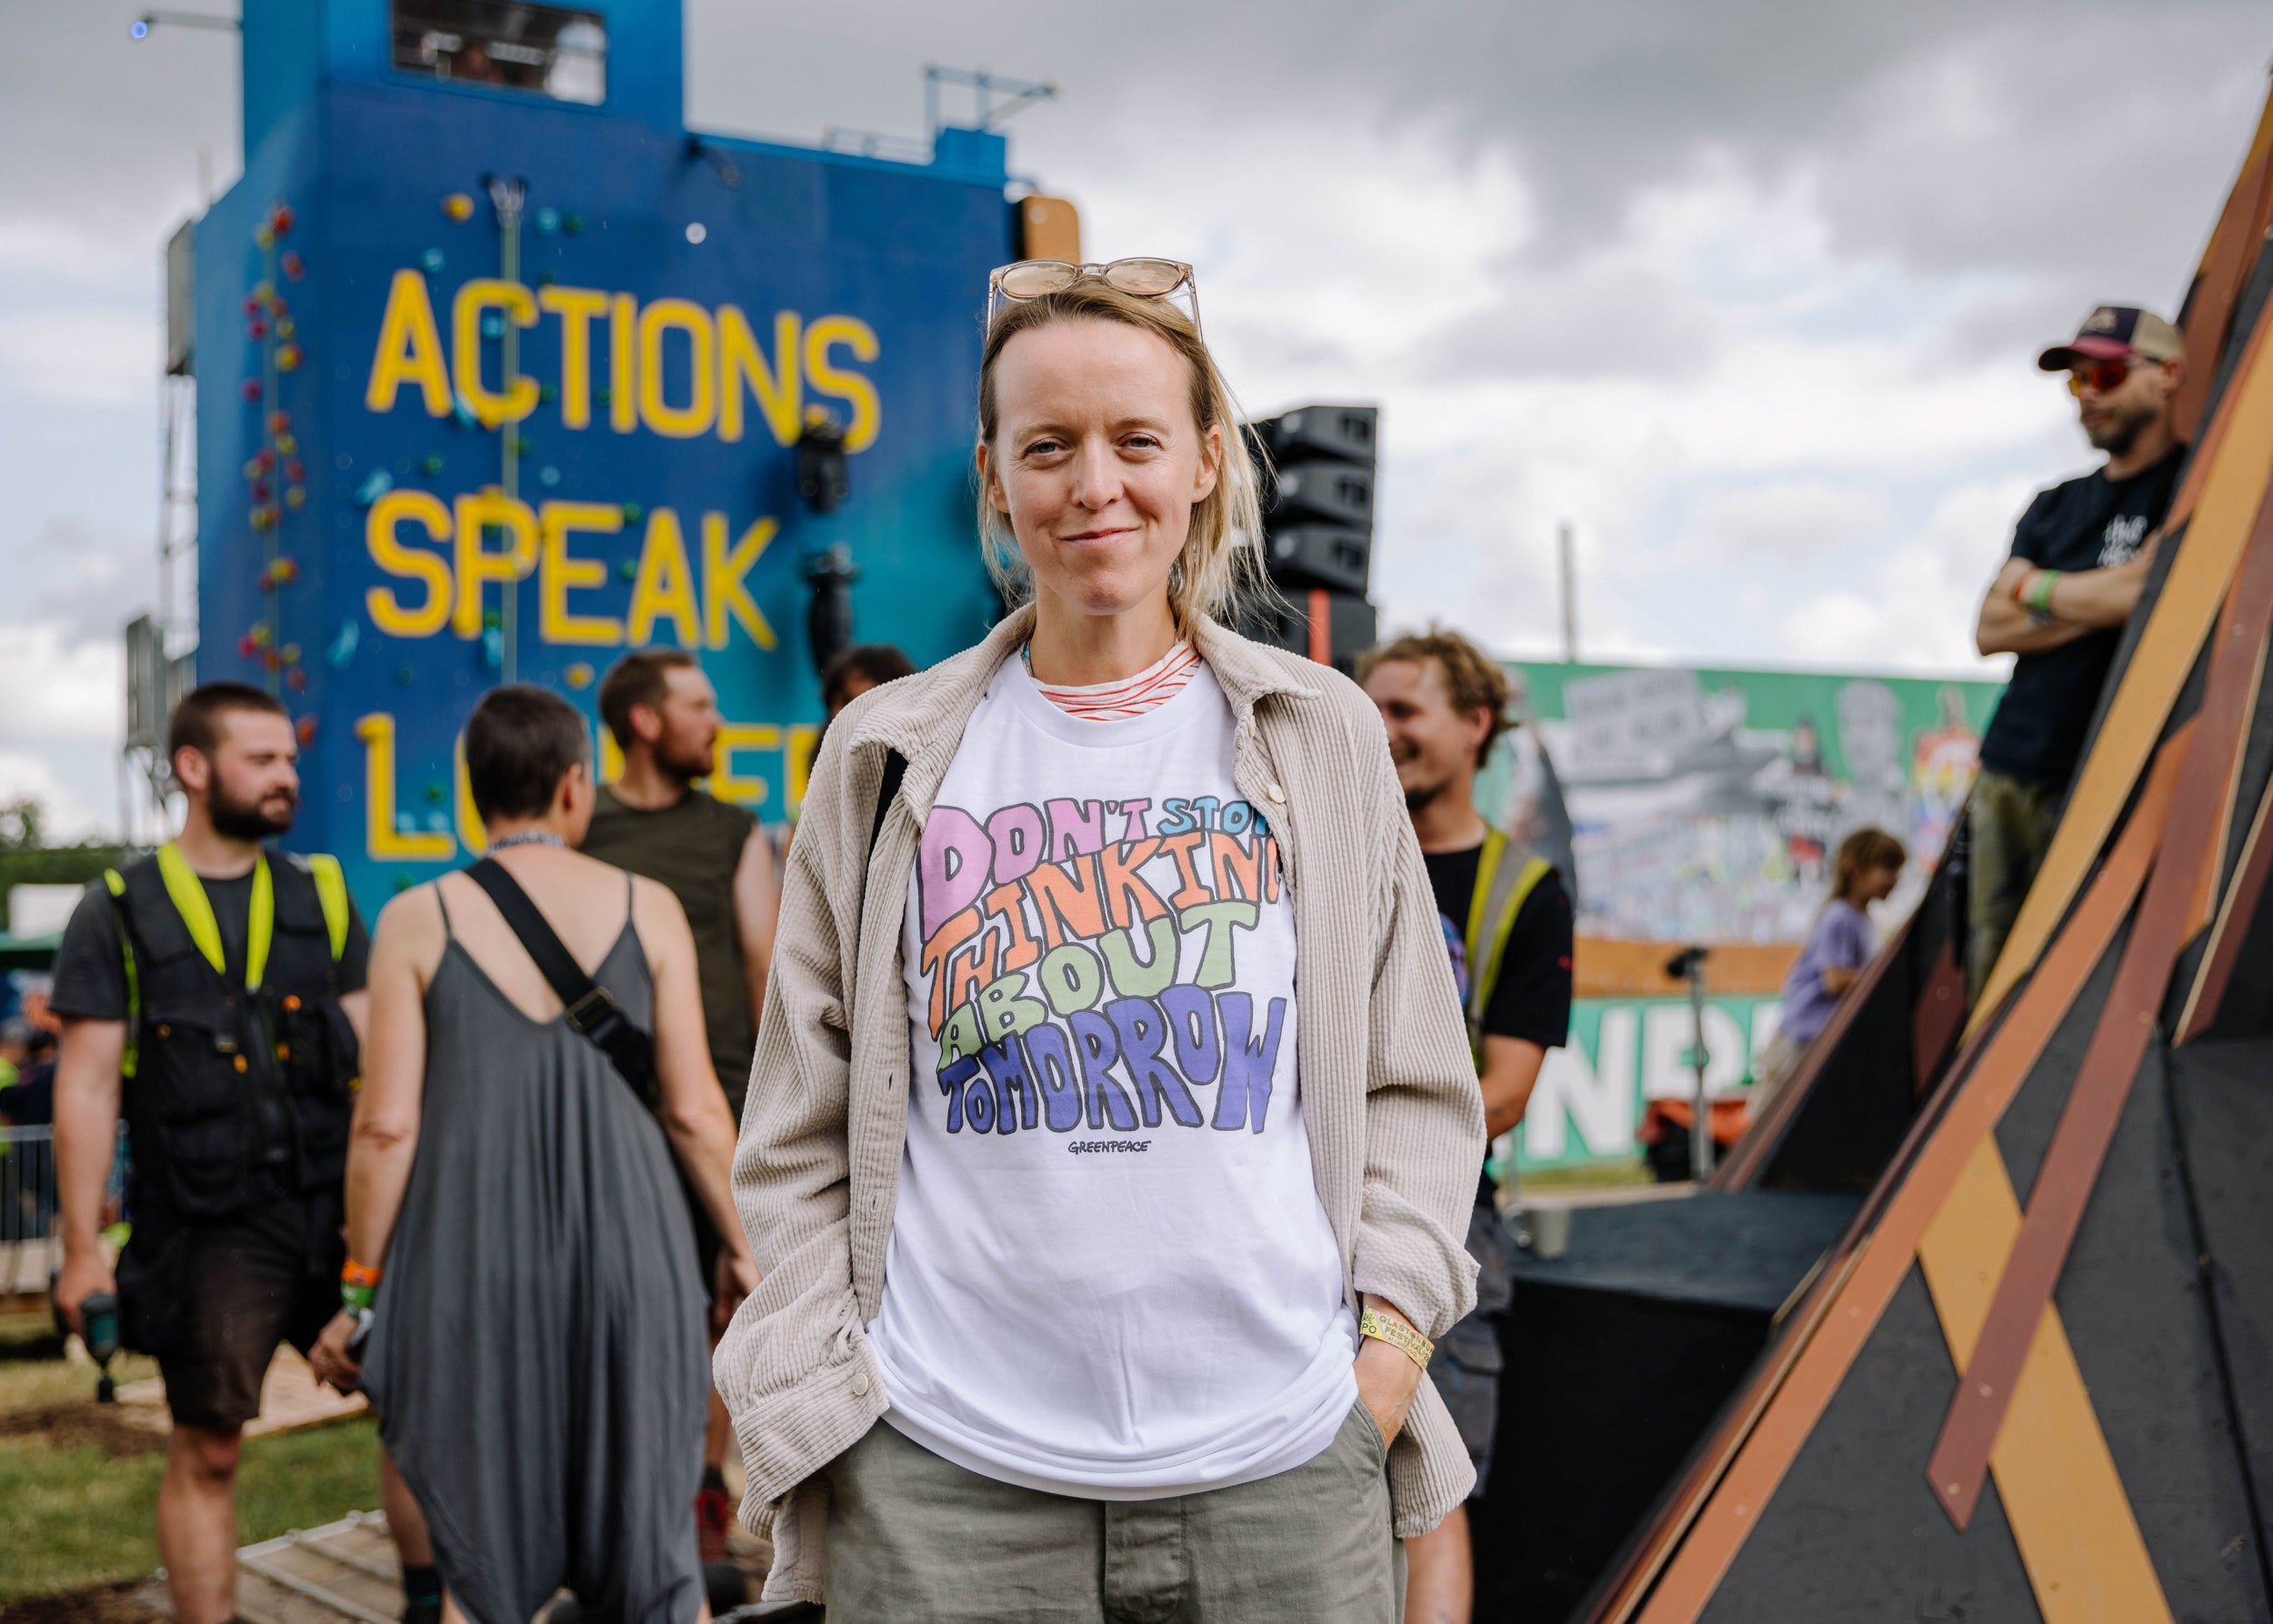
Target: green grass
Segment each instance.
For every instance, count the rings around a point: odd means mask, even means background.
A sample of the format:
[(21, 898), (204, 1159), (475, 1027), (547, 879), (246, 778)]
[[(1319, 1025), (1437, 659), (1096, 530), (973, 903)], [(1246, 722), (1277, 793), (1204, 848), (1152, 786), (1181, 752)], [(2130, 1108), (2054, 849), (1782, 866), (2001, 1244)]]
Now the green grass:
[[(92, 1399), (97, 1375), (91, 1366), (65, 1360), (47, 1310), (0, 1316), (0, 1416)], [(121, 1385), (157, 1375), (156, 1361), (138, 1355), (122, 1354), (114, 1358), (110, 1373)]]
[[(152, 1519), (165, 1457), (161, 1446), (144, 1453), (113, 1455), (93, 1442), (59, 1443), (59, 1436), (85, 1439), (85, 1430), (72, 1429), (55, 1437), (35, 1430), (0, 1436), (0, 1516), (8, 1532), (0, 1541), (0, 1603), (145, 1575), (159, 1566)], [(238, 1479), (240, 1540), (247, 1543), (336, 1519), (347, 1511), (378, 1505), (376, 1424), (365, 1418), (247, 1442)], [(92, 1413), (95, 1372), (86, 1365), (64, 1360), (45, 1313), (0, 1316), (0, 1417), (70, 1406), (77, 1415)], [(127, 1355), (113, 1361), (112, 1371), (122, 1382), (156, 1374), (155, 1361)]]
[(1572, 1189), (1637, 1186), (1652, 1183), (1652, 1176), (1646, 1163), (1638, 1158), (1627, 1160), (1598, 1161), (1553, 1168), (1524, 1171), (1522, 1183), (1524, 1189)]
[[(11, 1535), (0, 1550), (0, 1603), (148, 1574), (160, 1564), (153, 1529), (155, 1498), (164, 1463), (163, 1451), (119, 1459), (90, 1445), (59, 1449), (35, 1436), (0, 1439), (0, 1505), (6, 1506)], [(238, 1477), (239, 1539), (245, 1544), (334, 1520), (351, 1511), (378, 1505), (376, 1423), (364, 1418), (246, 1442)]]

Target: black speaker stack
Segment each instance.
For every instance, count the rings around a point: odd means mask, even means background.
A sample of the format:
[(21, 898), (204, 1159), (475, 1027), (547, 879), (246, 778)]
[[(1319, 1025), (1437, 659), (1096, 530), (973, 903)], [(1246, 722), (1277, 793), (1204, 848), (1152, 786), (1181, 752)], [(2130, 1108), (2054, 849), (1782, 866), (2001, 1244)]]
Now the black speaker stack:
[(1376, 640), (1378, 622), (1368, 595), (1373, 539), (1379, 413), (1375, 406), (1311, 405), (1247, 425), (1247, 430), (1265, 472), (1265, 557), (1280, 602), (1261, 612), (1246, 629), (1259, 639), (1349, 672), (1357, 655)]

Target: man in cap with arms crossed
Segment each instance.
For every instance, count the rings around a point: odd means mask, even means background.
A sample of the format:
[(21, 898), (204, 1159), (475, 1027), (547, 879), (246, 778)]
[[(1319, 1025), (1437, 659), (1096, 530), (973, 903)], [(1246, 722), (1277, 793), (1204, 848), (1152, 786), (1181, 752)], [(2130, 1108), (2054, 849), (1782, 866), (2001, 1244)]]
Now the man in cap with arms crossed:
[(2144, 586), (2158, 535), (2175, 494), (2186, 448), (2178, 439), (2171, 407), (2185, 372), (2184, 340), (2169, 321), (2138, 307), (2103, 306), (2088, 315), (2074, 339), (2043, 351), (2039, 369), (2068, 372), (2084, 432), (2107, 460), (2098, 470), (2040, 492), (2018, 523), (2010, 556), (1985, 594), (1976, 630), (1980, 653), (2017, 655), (2012, 676), (1982, 743), (1970, 816), (1971, 850), (1968, 971), (1971, 992), (1978, 997), (2041, 866), (2121, 636)]

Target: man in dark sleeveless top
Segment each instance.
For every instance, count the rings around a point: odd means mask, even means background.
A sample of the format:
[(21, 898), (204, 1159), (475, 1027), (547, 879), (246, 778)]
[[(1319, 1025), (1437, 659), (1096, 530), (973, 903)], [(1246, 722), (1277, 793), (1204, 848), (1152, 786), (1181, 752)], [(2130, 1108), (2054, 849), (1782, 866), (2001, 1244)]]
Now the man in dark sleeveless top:
[[(696, 787), (696, 780), (711, 775), (720, 721), (715, 689), (692, 654), (675, 649), (646, 649), (629, 654), (607, 672), (597, 695), (602, 718), (623, 755), (623, 769), (613, 784), (600, 788), (583, 853), (665, 885), (678, 897), (694, 935), (703, 1008), (714, 1067), (737, 1123), (742, 1114), (779, 901), (773, 850), (753, 814)], [(697, 1509), (706, 1563), (725, 1559), (725, 1534), (735, 1515), (721, 1472), (731, 1428), (714, 1395), (706, 1442), (706, 1470)], [(714, 1292), (714, 1330), (734, 1308), (715, 1279), (718, 1238), (697, 1210), (695, 1226), (706, 1284)]]

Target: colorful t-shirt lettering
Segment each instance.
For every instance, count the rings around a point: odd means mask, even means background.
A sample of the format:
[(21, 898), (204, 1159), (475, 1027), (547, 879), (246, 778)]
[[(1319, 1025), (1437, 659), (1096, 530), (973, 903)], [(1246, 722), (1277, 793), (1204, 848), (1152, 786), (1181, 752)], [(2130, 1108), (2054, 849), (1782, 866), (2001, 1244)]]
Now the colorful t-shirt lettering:
[(1134, 718), (1098, 721), (1055, 708), (1016, 657), (1005, 662), (970, 721), (924, 829), (903, 930), (912, 1057), (909, 1125), (881, 1310), (867, 1329), (891, 1405), (887, 1421), (935, 1453), (995, 1479), (1091, 1499), (1151, 1499), (1222, 1487), (1292, 1469), (1327, 1447), (1354, 1401), (1355, 1328), (1344, 1302), (1339, 1253), (1314, 1185), (1297, 1071), (1294, 922), (1269, 823), (1236, 787), (1229, 704), (1203, 665), (1167, 703)]

